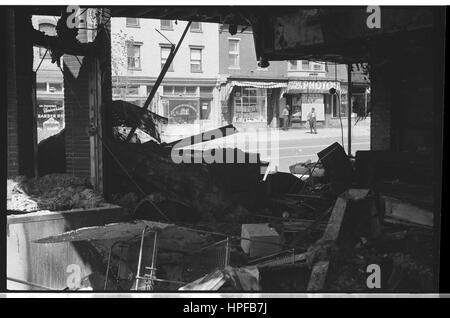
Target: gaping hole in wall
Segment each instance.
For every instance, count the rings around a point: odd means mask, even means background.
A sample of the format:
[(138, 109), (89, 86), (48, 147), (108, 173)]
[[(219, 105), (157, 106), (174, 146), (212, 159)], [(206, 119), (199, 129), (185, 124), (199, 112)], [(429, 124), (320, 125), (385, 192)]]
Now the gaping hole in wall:
[[(139, 18), (112, 18), (111, 20), (111, 64), (113, 100), (126, 102), (148, 110), (167, 119), (167, 125), (161, 125), (161, 142), (171, 142), (230, 124), (238, 128), (239, 134), (185, 148), (201, 150), (217, 147), (236, 147), (244, 151), (257, 151), (268, 147), (274, 150), (279, 158), (276, 170), (285, 172), (294, 171), (289, 167), (309, 161), (317, 161), (317, 152), (327, 145), (338, 142), (347, 150), (350, 134), (351, 154), (355, 156), (356, 150), (370, 150), (370, 82), (367, 63), (352, 64), (352, 107), (349, 122), (348, 81), (347, 65), (315, 60), (271, 61), (269, 67), (261, 68), (257, 63), (253, 30), (251, 26), (238, 26), (238, 33), (230, 34), (227, 24), (196, 22), (189, 29), (174, 58), (170, 59), (172, 47), (176, 47), (188, 22)], [(138, 127), (129, 142), (143, 143), (155, 139)], [(114, 127), (114, 134), (126, 138), (132, 128), (124, 124)], [(275, 154), (260, 151), (262, 160), (272, 161)], [(166, 63), (170, 63), (162, 80), (158, 79)], [(151, 100), (147, 100), (156, 84), (157, 88)]]
[[(42, 47), (33, 47), (33, 69), (35, 73), (35, 108), (38, 149), (38, 167), (39, 175), (43, 175), (51, 173), (62, 173), (66, 172), (65, 144), (65, 129), (66, 123), (65, 119), (64, 78), (61, 70), (53, 59), (51, 51)], [(56, 26), (60, 16), (48, 16), (34, 15), (32, 18), (33, 27), (49, 36), (56, 36)], [(58, 57), (59, 65), (62, 65), (62, 57)]]

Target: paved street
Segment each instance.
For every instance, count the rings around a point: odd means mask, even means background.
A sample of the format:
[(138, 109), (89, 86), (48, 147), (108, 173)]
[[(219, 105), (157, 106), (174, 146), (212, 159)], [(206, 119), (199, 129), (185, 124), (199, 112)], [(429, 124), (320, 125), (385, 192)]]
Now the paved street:
[[(270, 161), (270, 158), (278, 155), (279, 161), (278, 171), (288, 172), (290, 165), (309, 160), (316, 161), (318, 152), (335, 142), (341, 143), (341, 128), (324, 128), (318, 130), (318, 134), (310, 134), (308, 129), (291, 129), (287, 131), (276, 129), (266, 129), (241, 132), (227, 137), (208, 142), (201, 143), (188, 148), (200, 149), (217, 148), (231, 148), (235, 147), (248, 152), (255, 152), (260, 153), (262, 160)], [(354, 155), (357, 150), (370, 150), (370, 122), (365, 122), (352, 127), (352, 152)], [(347, 129), (345, 126), (343, 130), (344, 138), (344, 147), (347, 151)]]
[[(318, 134), (308, 136), (308, 138), (297, 140), (281, 140), (279, 144), (279, 171), (288, 172), (289, 170), (289, 166), (296, 163), (305, 161), (309, 159), (315, 162), (318, 158), (316, 154), (323, 149), (335, 142), (341, 143), (341, 136), (329, 137), (323, 137)], [(370, 135), (365, 135), (363, 136), (354, 136), (352, 140), (352, 153), (358, 150), (370, 150)], [(347, 151), (347, 144), (346, 135), (344, 135), (344, 146)]]

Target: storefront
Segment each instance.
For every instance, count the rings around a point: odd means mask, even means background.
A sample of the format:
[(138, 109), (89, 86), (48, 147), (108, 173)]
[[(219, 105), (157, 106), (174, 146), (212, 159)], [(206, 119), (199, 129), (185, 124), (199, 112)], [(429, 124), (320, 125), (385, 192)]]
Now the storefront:
[(232, 123), (238, 126), (247, 127), (267, 127), (270, 123), (274, 115), (275, 110), (279, 107), (278, 102), (281, 89), (286, 87), (288, 83), (278, 82), (242, 81), (230, 81), (221, 88), (222, 94), (222, 123)]
[(65, 126), (64, 111), (64, 99), (44, 99), (37, 97), (37, 108), (36, 112), (37, 118), (37, 124), (38, 142), (48, 137), (57, 133), (62, 130)]
[(330, 94), (330, 89), (334, 87), (339, 95), (341, 91), (340, 82), (336, 81), (304, 80), (291, 80), (288, 84), (285, 96), (286, 100), (286, 104), (290, 106), (290, 119), (291, 127), (302, 126), (306, 123), (308, 114), (314, 107), (318, 124), (319, 125), (326, 126), (330, 125), (330, 120), (333, 110), (340, 109), (336, 106), (339, 101), (336, 97)]

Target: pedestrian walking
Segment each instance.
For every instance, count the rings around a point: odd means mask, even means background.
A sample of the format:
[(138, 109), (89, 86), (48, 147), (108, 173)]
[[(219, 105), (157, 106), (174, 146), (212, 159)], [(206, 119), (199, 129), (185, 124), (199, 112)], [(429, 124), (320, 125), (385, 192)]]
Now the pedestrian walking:
[(289, 107), (290, 106), (286, 105), (282, 112), (282, 116), (281, 116), (283, 121), (282, 125), (282, 129), (284, 130), (288, 130), (289, 112)]
[(312, 133), (317, 134), (316, 125), (316, 117), (315, 108), (312, 108), (310, 112), (308, 113), (307, 118), (308, 121), (310, 126), (310, 129), (311, 135)]

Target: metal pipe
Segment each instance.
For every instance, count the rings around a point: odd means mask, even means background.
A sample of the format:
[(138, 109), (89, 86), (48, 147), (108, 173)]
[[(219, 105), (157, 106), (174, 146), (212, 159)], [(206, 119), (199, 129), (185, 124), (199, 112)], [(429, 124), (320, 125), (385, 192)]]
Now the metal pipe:
[(230, 254), (229, 256), (230, 251), (229, 244), (229, 238), (228, 236), (226, 240), (225, 253), (225, 259), (224, 266), (225, 268), (229, 266), (229, 258)]
[(151, 274), (151, 286), (153, 289), (153, 278), (157, 278), (153, 276), (156, 276), (155, 271), (156, 273), (156, 262), (158, 243), (158, 231), (155, 231), (154, 234), (154, 242), (152, 254)]
[(56, 289), (49, 288), (38, 284), (32, 283), (18, 279), (13, 278), (9, 277), (7, 277), (7, 281), (8, 280), (22, 284), (27, 285), (33, 287), (39, 288), (45, 290), (54, 290)]
[(110, 267), (110, 263), (111, 259), (112, 249), (114, 245), (113, 243), (110, 248), (108, 257), (107, 268), (105, 276), (104, 290), (106, 290), (107, 286), (108, 279)]
[[(149, 106), (161, 83), (171, 64), (174, 58), (184, 39), (187, 32), (193, 22), (189, 21), (176, 47), (172, 44), (171, 51), (168, 57), (149, 95), (142, 108), (142, 111), (146, 110)], [(131, 129), (126, 139), (126, 142), (129, 142), (137, 129), (137, 125)]]
[(348, 149), (347, 154), (350, 158), (351, 154), (351, 124), (352, 104), (352, 79), (351, 74), (352, 68), (352, 64), (348, 64), (347, 66), (348, 80), (348, 94), (347, 98), (348, 110)]
[(144, 226), (146, 227), (142, 230), (140, 248), (139, 255), (138, 266), (136, 276), (136, 283), (135, 290), (137, 291), (138, 289), (140, 273), (141, 268), (142, 256), (144, 239), (146, 230), (147, 230), (147, 226)]

